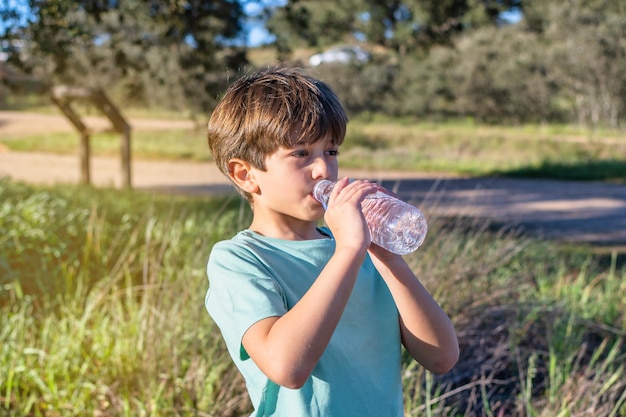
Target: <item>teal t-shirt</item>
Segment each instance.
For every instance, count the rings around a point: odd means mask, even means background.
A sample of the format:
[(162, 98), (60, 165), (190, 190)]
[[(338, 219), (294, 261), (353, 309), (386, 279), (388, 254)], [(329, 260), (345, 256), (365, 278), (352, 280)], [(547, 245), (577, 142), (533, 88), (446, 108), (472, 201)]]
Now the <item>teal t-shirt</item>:
[[(244, 333), (256, 322), (267, 317), (283, 315), (296, 304), (310, 287), (334, 252), (335, 242), (332, 238), (302, 241), (290, 241), (265, 237), (245, 229), (230, 240), (217, 243), (211, 251), (207, 268), (209, 287), (205, 301), (207, 310), (220, 329), (232, 359), (244, 377), (249, 395), (255, 411), (251, 416), (320, 417), (403, 417), (401, 373), (401, 346), (398, 313), (390, 292), (368, 256), (361, 268), (353, 291), (340, 321), (326, 349), (305, 385), (299, 389), (289, 389), (275, 384), (264, 375), (247, 354), (241, 343)], [(329, 236), (328, 229), (321, 229)]]

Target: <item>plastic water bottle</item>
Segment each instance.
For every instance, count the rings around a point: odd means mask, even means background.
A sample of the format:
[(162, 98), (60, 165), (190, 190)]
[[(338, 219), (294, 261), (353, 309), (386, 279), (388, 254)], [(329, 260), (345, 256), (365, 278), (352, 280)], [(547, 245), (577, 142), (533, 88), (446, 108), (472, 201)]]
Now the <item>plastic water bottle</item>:
[[(391, 252), (401, 255), (405, 255), (414, 251), (423, 243), (427, 233), (427, 222), (421, 211), (416, 207), (383, 192), (379, 191), (365, 197), (362, 203), (362, 210), (370, 231), (371, 241)], [(320, 180), (314, 188), (313, 195), (326, 209), (331, 191), (336, 183), (328, 180)]]

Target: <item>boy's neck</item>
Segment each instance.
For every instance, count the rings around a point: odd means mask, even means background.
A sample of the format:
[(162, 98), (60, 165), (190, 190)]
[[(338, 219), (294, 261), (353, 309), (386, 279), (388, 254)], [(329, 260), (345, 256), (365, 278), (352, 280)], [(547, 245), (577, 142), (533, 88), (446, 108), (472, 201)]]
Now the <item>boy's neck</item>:
[(251, 230), (263, 236), (279, 239), (297, 241), (326, 238), (327, 236), (320, 232), (316, 226), (316, 223), (312, 222), (307, 222), (302, 224), (297, 227), (288, 226), (284, 225), (264, 224), (261, 225), (253, 221), (249, 228)]

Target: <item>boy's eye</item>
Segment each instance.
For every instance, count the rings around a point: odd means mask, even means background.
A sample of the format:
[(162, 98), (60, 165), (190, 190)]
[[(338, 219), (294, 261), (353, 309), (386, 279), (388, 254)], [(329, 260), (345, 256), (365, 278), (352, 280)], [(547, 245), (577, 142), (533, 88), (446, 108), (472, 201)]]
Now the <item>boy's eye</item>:
[(330, 156), (337, 156), (339, 154), (339, 150), (337, 149), (331, 149), (326, 151), (326, 154)]
[(292, 154), (297, 157), (304, 157), (308, 156), (309, 153), (308, 150), (304, 149), (302, 149), (300, 150), (294, 151)]

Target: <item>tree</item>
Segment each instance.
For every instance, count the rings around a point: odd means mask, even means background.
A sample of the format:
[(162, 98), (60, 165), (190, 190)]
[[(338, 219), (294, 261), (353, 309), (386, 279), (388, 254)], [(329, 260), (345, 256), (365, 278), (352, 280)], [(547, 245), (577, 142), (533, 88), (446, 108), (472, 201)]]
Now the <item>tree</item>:
[[(29, 15), (25, 24), (14, 19), (9, 24), (3, 37), (7, 39), (24, 39), (25, 49), (12, 57), (12, 62), (23, 70), (33, 72), (53, 83), (67, 83), (114, 89), (123, 99), (148, 104), (166, 105), (180, 109), (187, 107), (205, 111), (211, 107), (218, 92), (223, 89), (224, 77), (228, 70), (238, 69), (247, 63), (245, 48), (232, 46), (244, 34), (243, 23), (245, 16), (240, 2), (225, 0), (212, 1), (194, 0), (179, 1), (175, 0), (28, 0)], [(21, 12), (6, 2), (0, 10), (3, 16), (14, 16)]]
[(303, 0), (291, 0), (281, 7), (277, 7), (270, 15), (267, 21), (267, 29), (276, 36), (275, 44), (280, 52), (288, 52), (298, 47), (324, 47), (341, 41), (349, 37), (354, 28), (355, 8), (358, 2), (354, 0), (339, 0), (332, 2), (326, 2)]
[(614, 0), (596, 0), (583, 3), (578, 1), (566, 0), (559, 2), (554, 2), (548, 10), (548, 23), (543, 25), (543, 36), (550, 45), (549, 51), (550, 69), (560, 86), (562, 98), (571, 103), (578, 122), (584, 125), (617, 127), (626, 114), (626, 3)]
[(311, 47), (324, 47), (337, 42), (352, 40), (361, 40), (374, 45), (380, 45), (403, 54), (413, 51), (424, 51), (437, 44), (451, 45), (453, 37), (469, 28), (498, 24), (501, 12), (516, 7), (520, 7), (522, 0), (374, 0), (370, 1), (358, 0), (337, 0), (333, 2), (322, 2), (311, 0), (291, 0), (283, 7), (277, 8), (268, 20), (268, 28), (276, 37), (276, 43), (283, 50), (289, 50), (303, 45)]

